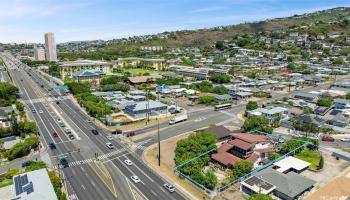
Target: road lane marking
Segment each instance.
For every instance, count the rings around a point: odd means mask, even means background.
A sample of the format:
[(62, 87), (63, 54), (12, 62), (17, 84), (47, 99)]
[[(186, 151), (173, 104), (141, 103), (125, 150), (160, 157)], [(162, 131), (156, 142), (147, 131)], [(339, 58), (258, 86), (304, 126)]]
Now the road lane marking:
[[(154, 180), (150, 177), (142, 170), (135, 164), (131, 165), (135, 167), (140, 171), (140, 172), (150, 180), (152, 181), (150, 182), (154, 182)], [(123, 157), (124, 157), (129, 160), (131, 160), (129, 158), (124, 155)]]
[(85, 186), (82, 184), (81, 186), (83, 190), (86, 190)]

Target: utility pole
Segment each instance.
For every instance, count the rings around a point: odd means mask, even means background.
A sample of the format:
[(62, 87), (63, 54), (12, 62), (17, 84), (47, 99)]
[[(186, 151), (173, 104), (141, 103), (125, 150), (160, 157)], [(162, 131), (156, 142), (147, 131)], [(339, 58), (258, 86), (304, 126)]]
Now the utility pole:
[(159, 118), (157, 118), (158, 123), (157, 121), (158, 127), (158, 166), (160, 166), (160, 138), (159, 123)]

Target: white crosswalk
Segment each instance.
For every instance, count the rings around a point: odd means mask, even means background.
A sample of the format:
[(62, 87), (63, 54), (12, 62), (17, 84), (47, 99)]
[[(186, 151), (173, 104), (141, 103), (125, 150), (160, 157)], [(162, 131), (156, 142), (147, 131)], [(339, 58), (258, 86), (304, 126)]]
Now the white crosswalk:
[(108, 158), (122, 152), (126, 151), (126, 148), (121, 148), (123, 149), (120, 149), (116, 151), (111, 152), (103, 155), (98, 156), (99, 161), (100, 160)]
[[(48, 101), (50, 102), (51, 101), (64, 100), (69, 99), (71, 98), (67, 96), (63, 96), (63, 97), (58, 98), (60, 99), (52, 97), (44, 98), (39, 98), (30, 100), (32, 101), (32, 103), (40, 103)], [(26, 100), (23, 102), (28, 103), (31, 101), (29, 100)]]
[[(98, 156), (97, 158), (100, 160), (106, 159), (110, 157), (119, 154), (117, 153), (121, 153), (127, 150), (124, 148), (105, 154)], [(93, 162), (93, 158), (89, 158), (89, 159), (82, 160), (69, 162), (68, 165), (69, 167), (81, 165), (91, 163), (89, 162)], [(58, 166), (56, 165), (52, 167), (54, 168), (52, 169), (58, 169)], [(61, 165), (59, 165), (60, 169), (64, 167)]]

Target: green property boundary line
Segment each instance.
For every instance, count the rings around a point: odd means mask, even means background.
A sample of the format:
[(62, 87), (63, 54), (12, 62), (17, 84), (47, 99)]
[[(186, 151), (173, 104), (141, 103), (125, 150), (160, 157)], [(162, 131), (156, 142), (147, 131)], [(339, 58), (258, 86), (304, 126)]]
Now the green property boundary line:
[(290, 138), (283, 136), (279, 133), (276, 132), (268, 133), (265, 132), (254, 130), (247, 133), (257, 133), (262, 134), (268, 136), (277, 137), (281, 137), (287, 140), (292, 140), (302, 142), (303, 144), (289, 152), (276, 159), (271, 161), (268, 163), (253, 170), (249, 173), (234, 180), (225, 185), (220, 187), (216, 187), (216, 188), (212, 190), (199, 183), (180, 171), (183, 167), (189, 164), (195, 160), (208, 154), (216, 150), (216, 148), (211, 149), (207, 151), (206, 152), (194, 157), (187, 161), (177, 166), (175, 166), (173, 170), (178, 174), (185, 178), (196, 185), (197, 186), (204, 190), (208, 191), (210, 193), (214, 193), (221, 192), (225, 190), (238, 182), (242, 181), (251, 176), (269, 167), (274, 163), (287, 157), (293, 154), (297, 151), (311, 144), (312, 145), (311, 143), (307, 141)]

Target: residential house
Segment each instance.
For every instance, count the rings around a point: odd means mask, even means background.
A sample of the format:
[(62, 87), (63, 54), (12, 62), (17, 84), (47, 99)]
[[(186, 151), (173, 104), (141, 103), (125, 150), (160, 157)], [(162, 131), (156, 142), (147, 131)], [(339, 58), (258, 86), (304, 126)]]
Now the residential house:
[(266, 108), (258, 108), (254, 110), (248, 111), (248, 115), (253, 116), (262, 116), (267, 119), (271, 122), (278, 122), (282, 120), (287, 120), (288, 118), (288, 109), (283, 107), (268, 107)]
[(215, 134), (216, 137), (218, 142), (223, 142), (221, 141), (227, 140), (231, 138), (231, 131), (222, 125), (219, 126), (211, 127), (203, 129), (196, 131), (197, 132), (207, 132)]
[(222, 94), (224, 95), (216, 95), (215, 97), (215, 101), (219, 103), (230, 102), (234, 99), (233, 98), (231, 95), (227, 94)]
[(287, 173), (283, 173), (278, 171), (271, 168), (267, 168), (259, 172), (255, 175), (245, 180), (241, 184), (241, 191), (249, 195), (257, 193), (268, 194), (272, 194), (277, 197), (283, 200), (292, 200), (297, 199), (301, 196), (307, 191), (309, 191), (314, 187), (315, 181), (305, 177), (293, 171)]
[(334, 102), (334, 108), (337, 109), (349, 109), (350, 107), (350, 100), (344, 99), (335, 99)]
[(268, 137), (260, 135), (232, 133), (231, 135), (231, 139), (227, 142), (223, 144), (218, 148), (217, 153), (212, 154), (211, 156), (214, 162), (216, 162), (226, 167), (233, 165), (237, 162), (241, 160), (246, 160), (254, 163), (254, 167), (258, 167), (261, 163), (265, 161), (269, 155), (273, 152), (271, 143)]
[(299, 99), (303, 100), (307, 102), (311, 102), (316, 103), (318, 100), (318, 95), (316, 94), (304, 92), (298, 92), (294, 94), (293, 94), (291, 98), (295, 99)]

